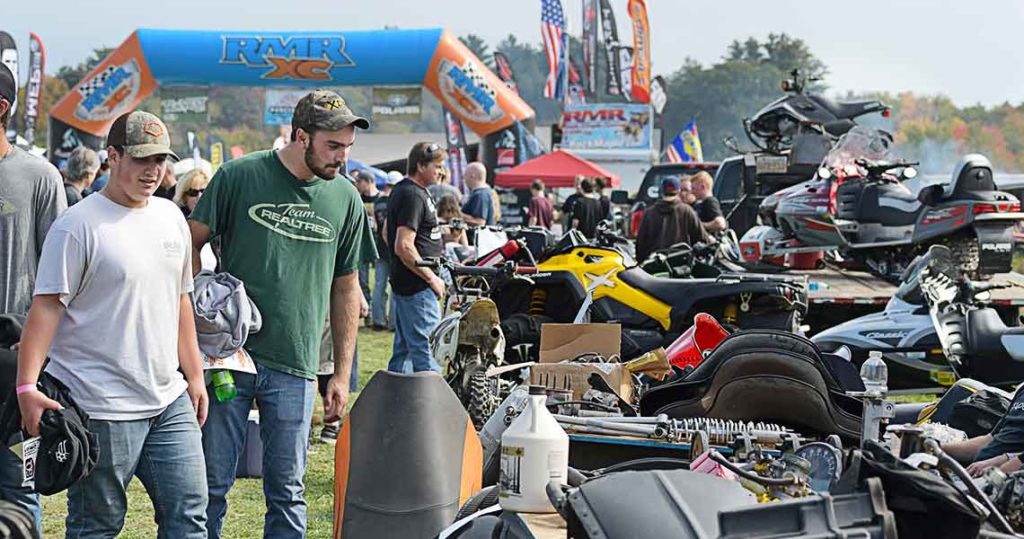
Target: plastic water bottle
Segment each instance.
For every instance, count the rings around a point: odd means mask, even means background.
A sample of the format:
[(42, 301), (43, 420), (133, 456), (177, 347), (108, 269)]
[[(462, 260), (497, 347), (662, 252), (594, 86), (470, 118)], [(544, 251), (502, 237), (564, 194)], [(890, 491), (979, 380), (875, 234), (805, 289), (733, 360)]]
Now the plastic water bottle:
[(234, 399), (237, 395), (237, 388), (230, 370), (220, 369), (212, 371), (211, 376), (211, 382), (213, 386), (215, 395), (219, 402), (224, 402)]
[(569, 438), (545, 406), (546, 392), (544, 386), (530, 386), (528, 405), (503, 434), (501, 440), (501, 469), (499, 485), (499, 503), (504, 510), (531, 513), (551, 513), (555, 511), (548, 498), (546, 489), (549, 482), (564, 484), (567, 480)]
[(882, 351), (869, 351), (869, 356), (860, 369), (860, 376), (865, 386), (866, 392), (876, 392), (882, 394), (887, 393), (887, 378), (888, 380), (887, 366), (882, 358)]

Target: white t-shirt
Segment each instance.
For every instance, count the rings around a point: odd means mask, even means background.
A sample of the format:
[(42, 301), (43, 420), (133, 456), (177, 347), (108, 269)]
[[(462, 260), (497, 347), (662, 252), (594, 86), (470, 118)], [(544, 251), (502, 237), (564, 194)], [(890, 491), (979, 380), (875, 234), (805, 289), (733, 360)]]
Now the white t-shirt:
[(50, 362), (46, 370), (67, 385), (74, 399), (92, 418), (103, 420), (132, 420), (149, 418), (158, 415), (188, 387), (178, 368), (177, 350), (180, 296), (192, 291), (191, 258), (191, 239), (185, 219), (175, 203), (153, 196), (144, 209), (125, 208), (99, 193), (82, 200), (55, 220), (44, 242), (34, 294), (58, 294), (67, 308), (49, 352)]

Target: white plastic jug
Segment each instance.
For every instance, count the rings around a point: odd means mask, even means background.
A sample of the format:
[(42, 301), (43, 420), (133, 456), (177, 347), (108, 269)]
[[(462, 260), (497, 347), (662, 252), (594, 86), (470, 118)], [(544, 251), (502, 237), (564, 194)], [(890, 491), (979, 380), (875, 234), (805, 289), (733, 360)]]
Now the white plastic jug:
[(531, 513), (551, 513), (555, 511), (548, 498), (546, 490), (549, 481), (564, 484), (567, 478), (569, 438), (545, 407), (546, 395), (544, 386), (531, 386), (529, 402), (519, 417), (515, 419), (501, 437), (501, 471), (499, 485), (499, 503), (504, 510)]

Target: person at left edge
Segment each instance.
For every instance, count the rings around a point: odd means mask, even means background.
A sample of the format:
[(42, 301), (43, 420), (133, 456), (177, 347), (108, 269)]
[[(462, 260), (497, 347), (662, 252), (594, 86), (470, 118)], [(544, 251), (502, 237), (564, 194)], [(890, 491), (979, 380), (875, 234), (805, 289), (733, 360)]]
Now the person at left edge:
[(123, 114), (113, 122), (107, 137), (111, 174), (107, 187), (65, 211), (52, 226), (44, 243), (34, 296), (20, 344), (17, 393), (25, 431), (37, 436), (43, 410), (60, 408), (35, 387), (46, 356), (50, 358), (45, 371), (66, 385), (77, 404), (89, 415), (88, 429), (98, 436), (99, 459), (92, 473), (70, 486), (67, 496), (66, 538), (112, 538), (121, 531), (128, 507), (126, 492), (133, 476), (139, 477), (152, 501), (160, 538), (205, 539), (207, 487), (200, 428), (206, 417), (208, 401), (189, 292), (193, 290), (189, 231), (181, 212), (173, 203), (153, 196), (166, 160), (173, 155), (166, 125), (150, 112), (135, 111)]
[[(5, 136), (0, 135), (0, 314), (26, 315), (31, 304), (38, 263), (45, 237), (53, 222), (67, 207), (65, 194), (61, 191), (62, 179), (60, 172), (51, 164), (8, 142)], [(23, 468), (21, 460), (12, 452), (0, 447), (0, 500), (17, 504), (34, 514), (37, 529), (42, 530), (41, 507), (39, 497), (32, 489), (23, 485)], [(18, 92), (13, 75), (6, 65), (0, 63), (0, 133), (5, 133), (12, 118), (12, 111)], [(6, 401), (8, 395), (0, 394), (0, 402)]]
[(224, 402), (213, 402), (203, 438), (207, 465), (210, 500), (207, 526), (210, 538), (220, 538), (227, 507), (226, 496), (233, 483), (252, 402), (259, 404), (263, 450), (263, 480), (266, 503), (264, 537), (278, 539), (305, 537), (307, 509), (303, 484), (324, 321), (330, 318), (335, 360), (334, 374), (326, 387), (325, 422), (339, 418), (346, 409), (361, 297), (357, 274), (360, 264), (376, 259), (376, 251), (360, 196), (354, 186), (342, 177), (358, 128), (369, 128), (368, 120), (354, 115), (340, 95), (329, 91), (313, 91), (302, 98), (295, 107), (289, 144), (280, 149), (257, 152), (226, 163), (217, 171), (190, 217), (194, 255), (213, 237), (221, 238), (221, 269), (244, 281), (247, 293), (263, 314), (264, 324), (260, 332), (249, 336), (245, 347), (255, 361), (257, 374), (236, 373), (237, 398)]

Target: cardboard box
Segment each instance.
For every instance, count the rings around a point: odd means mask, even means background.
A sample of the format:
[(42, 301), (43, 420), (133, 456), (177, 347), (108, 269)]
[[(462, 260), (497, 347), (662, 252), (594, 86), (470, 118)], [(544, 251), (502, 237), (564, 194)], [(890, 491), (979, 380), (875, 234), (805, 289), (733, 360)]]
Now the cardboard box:
[(548, 323), (542, 325), (539, 356), (539, 363), (558, 363), (566, 360), (570, 360), (582, 354), (591, 353), (600, 353), (606, 357), (619, 356), (621, 344), (621, 324), (560, 324)]
[(530, 383), (556, 389), (568, 389), (572, 391), (574, 399), (581, 399), (584, 393), (591, 388), (588, 379), (594, 372), (601, 376), (622, 399), (632, 403), (633, 393), (632, 378), (622, 364), (564, 364), (560, 362), (588, 353), (598, 353), (606, 357), (618, 356), (620, 352), (621, 328), (620, 324), (543, 324), (541, 331), (541, 339), (539, 355), (539, 364), (532, 366)]

